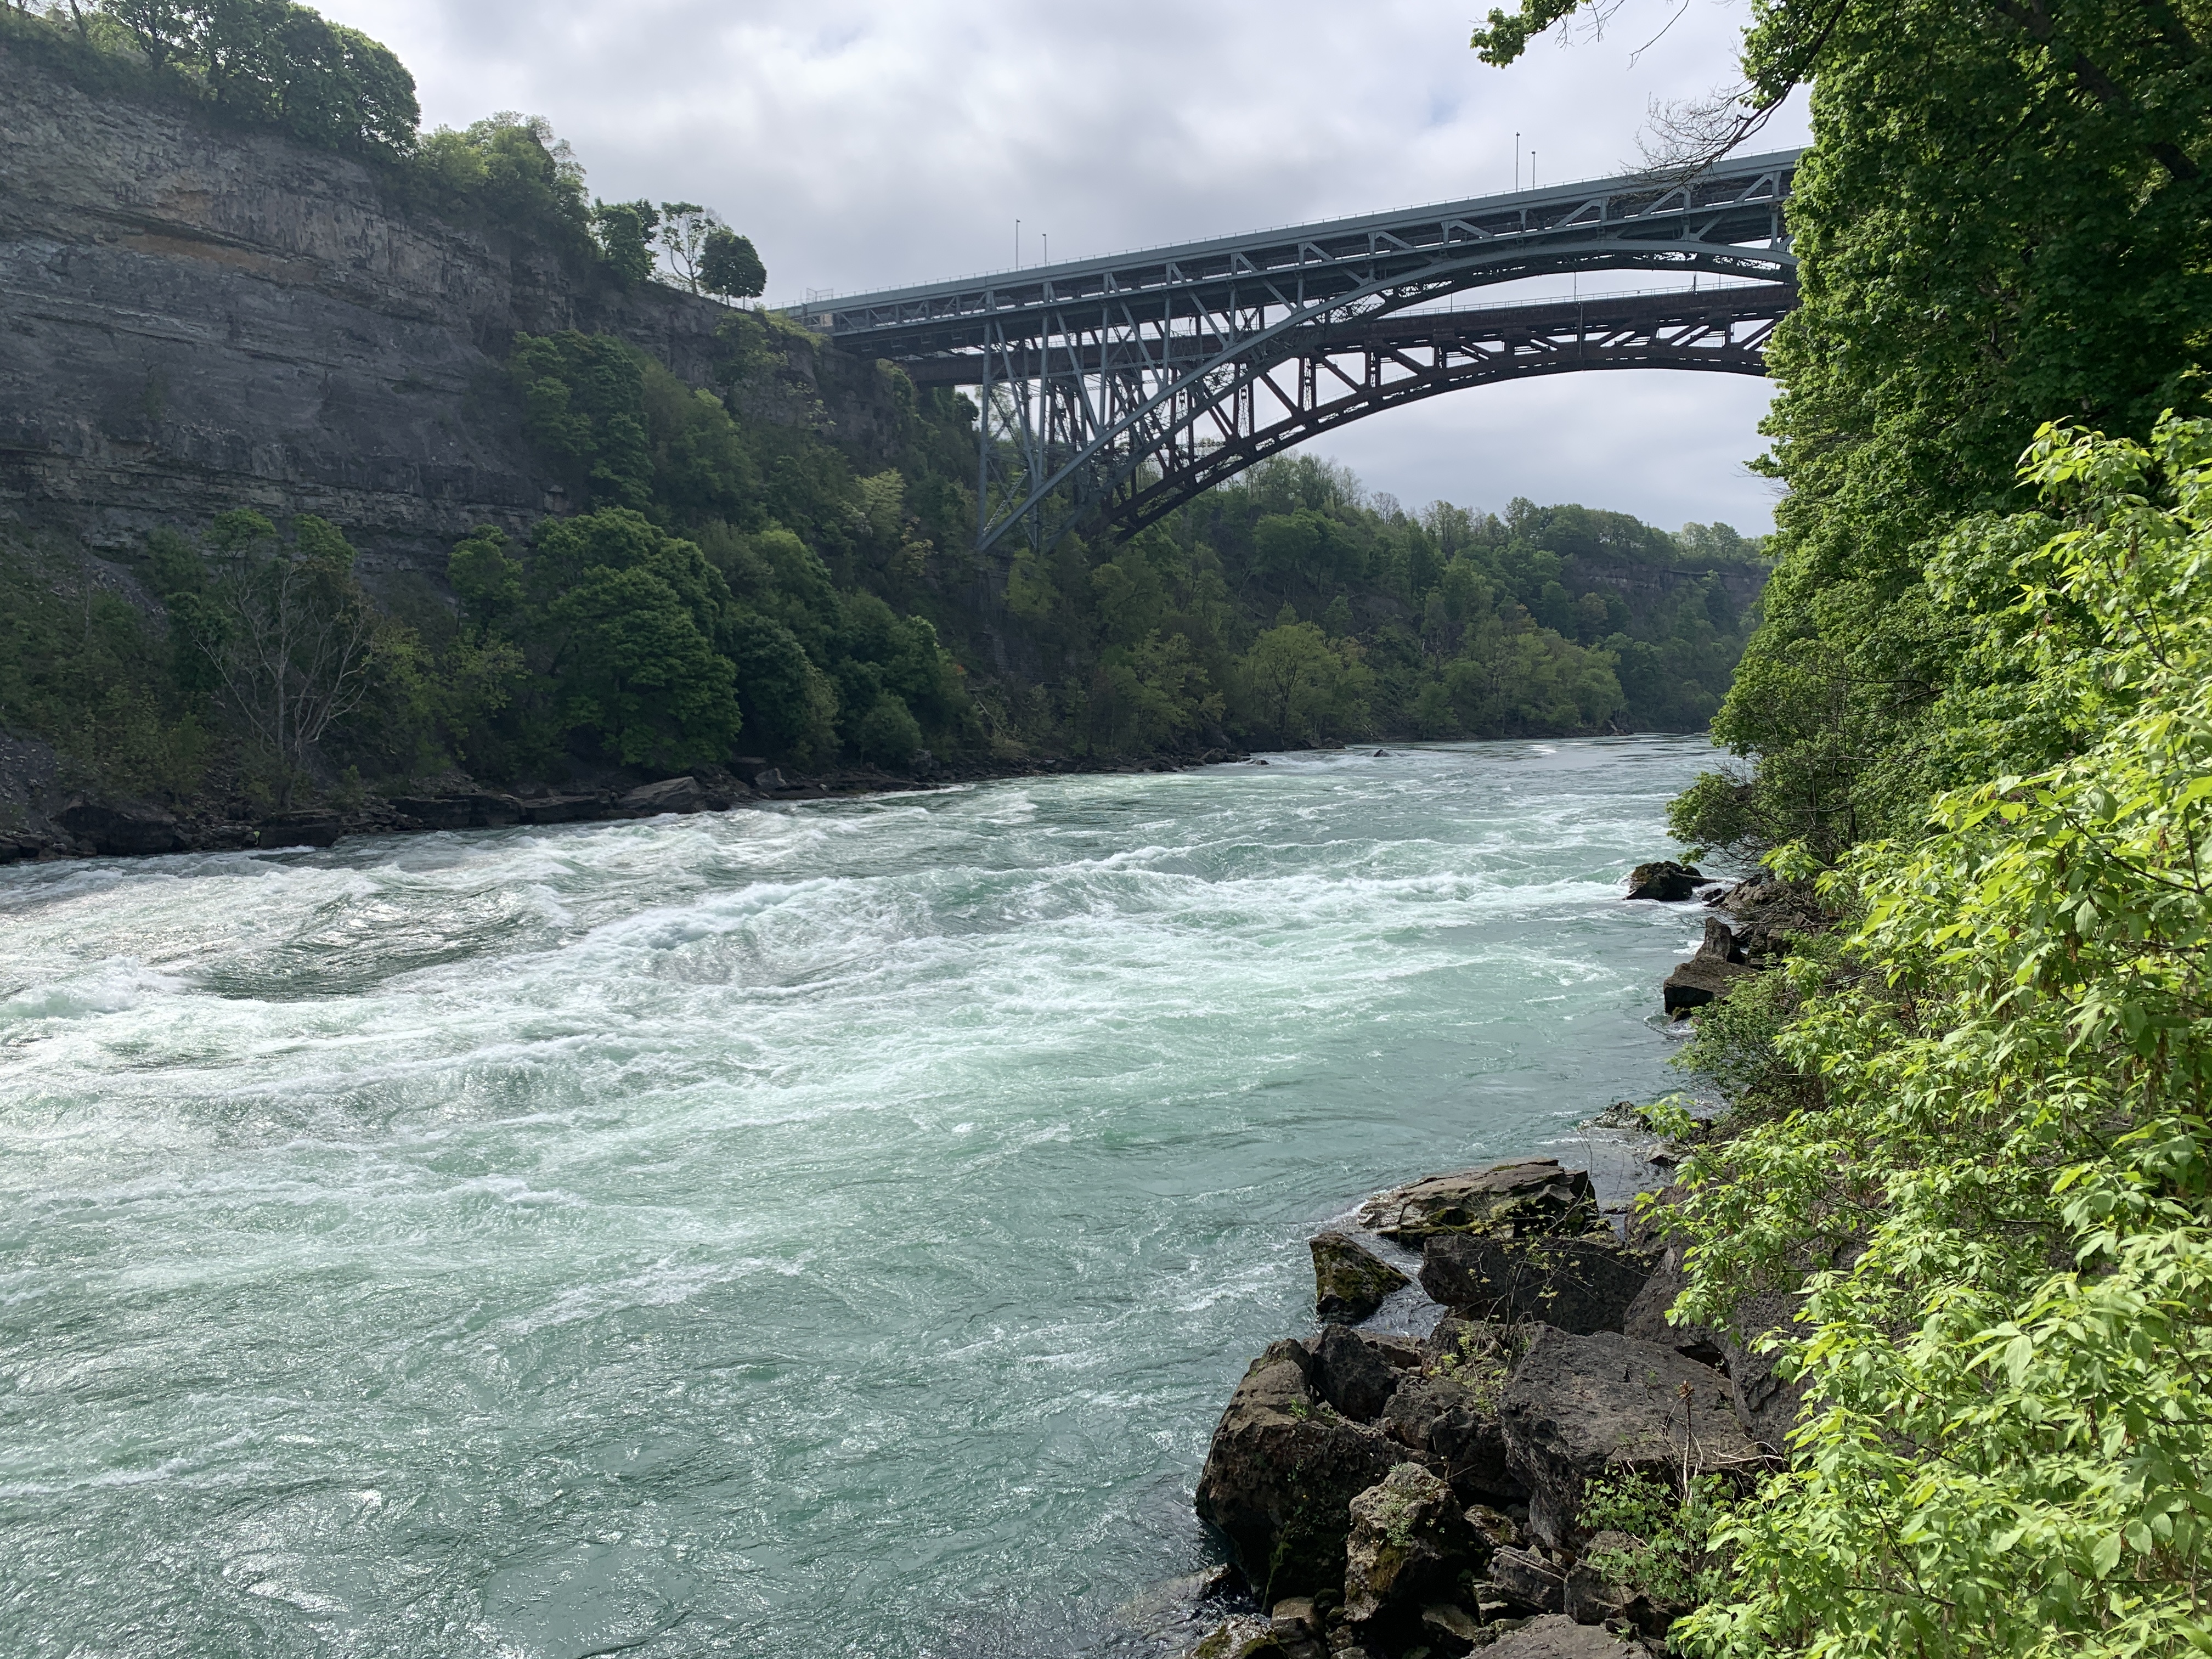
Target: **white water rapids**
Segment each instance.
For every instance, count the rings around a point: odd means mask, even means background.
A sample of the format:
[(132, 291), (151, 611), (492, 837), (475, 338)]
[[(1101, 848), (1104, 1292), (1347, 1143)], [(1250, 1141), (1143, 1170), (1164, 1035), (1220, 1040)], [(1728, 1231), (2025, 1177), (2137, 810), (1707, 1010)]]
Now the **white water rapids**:
[(1189, 1502), (1214, 1419), (1252, 1353), (1311, 1324), (1308, 1235), (1377, 1186), (1554, 1144), (1607, 1102), (1674, 1087), (1654, 1024), (1659, 978), (1696, 939), (1698, 914), (1619, 899), (1629, 866), (1668, 853), (1662, 806), (1711, 757), (1704, 740), (1643, 738), (1299, 756), (1185, 774), (1062, 778), (625, 823), (366, 840), (307, 851), (59, 864), (0, 871), (0, 1653), (112, 1659), (746, 1654), (765, 1659), (1133, 1652), (1160, 1583), (1212, 1559)]

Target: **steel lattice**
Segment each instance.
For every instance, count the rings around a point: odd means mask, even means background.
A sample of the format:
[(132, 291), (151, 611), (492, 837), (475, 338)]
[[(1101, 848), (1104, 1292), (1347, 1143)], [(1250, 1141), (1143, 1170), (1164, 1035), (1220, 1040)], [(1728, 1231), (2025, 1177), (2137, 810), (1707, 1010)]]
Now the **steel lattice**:
[[(902, 363), (918, 383), (974, 386), (981, 413), (978, 548), (989, 549), (1019, 526), (1033, 546), (1048, 547), (1086, 518), (1135, 529), (1263, 456), (1346, 421), (1459, 387), (1538, 374), (1652, 366), (1759, 374), (1772, 323), (1795, 302), (1794, 267), (1782, 216), (1797, 151), (1723, 162), (1684, 185), (1630, 178), (1569, 185), (812, 304), (797, 313), (850, 350)], [(1462, 291), (1533, 276), (1622, 270), (1705, 274), (1753, 285), (1449, 312), (1436, 307)]]

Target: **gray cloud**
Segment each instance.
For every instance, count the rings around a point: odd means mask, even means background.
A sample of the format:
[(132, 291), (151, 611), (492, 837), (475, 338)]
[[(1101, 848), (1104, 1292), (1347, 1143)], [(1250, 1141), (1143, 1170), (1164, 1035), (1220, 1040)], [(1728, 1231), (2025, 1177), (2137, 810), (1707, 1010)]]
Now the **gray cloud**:
[[(1018, 216), (1026, 260), (1069, 258), (1510, 187), (1516, 129), (1543, 181), (1611, 173), (1632, 160), (1649, 100), (1695, 94), (1731, 77), (1741, 8), (1695, 0), (1649, 49), (1678, 0), (1632, 0), (1603, 40), (1561, 48), (1543, 41), (1513, 70), (1489, 70), (1466, 49), (1467, 13), (1426, 0), (1373, 0), (1364, 5), (1130, 0), (1109, 6), (978, 0), (327, 0), (321, 9), (393, 46), (417, 74), (428, 120), (458, 125), (501, 107), (544, 114), (573, 143), (601, 197), (702, 200), (756, 238), (770, 270), (772, 301), (945, 277), (1012, 264)], [(1437, 496), (1494, 507), (1515, 495), (1616, 507), (1666, 524), (1722, 516), (1747, 529), (1766, 527), (1771, 487), (1743, 472), (1767, 394), (1763, 383), (1646, 371), (1472, 391), (1347, 428), (1316, 447), (1412, 504)], [(1792, 111), (1760, 143), (1802, 143), (1803, 120)]]

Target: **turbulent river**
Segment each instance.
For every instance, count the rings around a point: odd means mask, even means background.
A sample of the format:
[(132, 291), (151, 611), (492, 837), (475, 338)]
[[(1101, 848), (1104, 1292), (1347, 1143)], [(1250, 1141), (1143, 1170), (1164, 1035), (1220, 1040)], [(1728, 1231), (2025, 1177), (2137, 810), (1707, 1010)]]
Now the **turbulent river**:
[(1698, 739), (1620, 739), (1298, 756), (1184, 774), (1052, 779), (629, 823), (358, 841), (310, 850), (55, 865), (0, 871), (0, 1652), (22, 1656), (514, 1656), (735, 1654), (796, 1659), (1133, 1652), (1168, 1581), (1212, 1560), (1189, 1501), (1215, 1418), (1252, 1353), (1311, 1324), (1307, 1236), (1377, 1186), (1539, 1147), (1575, 1157), (1575, 1124), (1610, 1101), (1668, 1089), (1656, 982), (1697, 937), (1696, 914), (1618, 899), (1629, 865), (1667, 852), (1662, 807), (1711, 754)]

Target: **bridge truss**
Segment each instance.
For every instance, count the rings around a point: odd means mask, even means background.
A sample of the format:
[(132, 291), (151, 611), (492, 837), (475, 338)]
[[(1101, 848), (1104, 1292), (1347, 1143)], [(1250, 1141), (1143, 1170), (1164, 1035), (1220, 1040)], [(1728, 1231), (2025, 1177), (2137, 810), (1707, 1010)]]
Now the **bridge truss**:
[[(981, 414), (977, 546), (988, 550), (1015, 532), (1043, 549), (1085, 520), (1134, 530), (1263, 457), (1349, 420), (1460, 387), (1532, 375), (1609, 368), (1664, 368), (1763, 374), (1761, 347), (1796, 295), (1783, 215), (1797, 151), (1724, 161), (1684, 185), (1631, 178), (1563, 186), (811, 304), (797, 313), (849, 351), (900, 362), (919, 384), (975, 387)], [(1437, 308), (1456, 293), (1529, 277), (1627, 270), (1735, 279), (1719, 288), (1448, 311)]]

